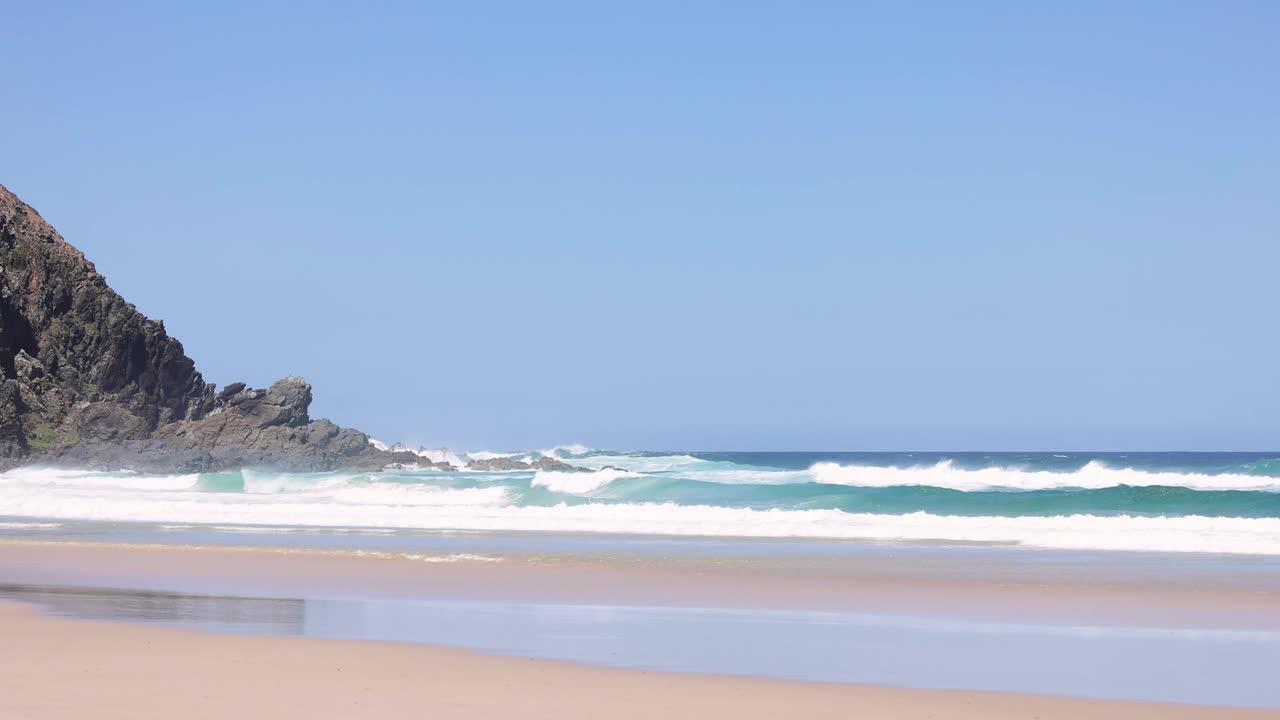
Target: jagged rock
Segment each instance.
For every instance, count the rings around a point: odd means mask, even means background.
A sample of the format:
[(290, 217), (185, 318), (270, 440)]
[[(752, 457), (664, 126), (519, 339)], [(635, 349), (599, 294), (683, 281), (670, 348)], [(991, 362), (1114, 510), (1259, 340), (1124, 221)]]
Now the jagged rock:
[(533, 469), (542, 471), (559, 472), (592, 472), (591, 469), (575, 466), (550, 457), (541, 457), (531, 463)]
[(219, 392), (204, 380), (178, 341), (167, 335), (162, 323), (145, 317), (112, 290), (94, 267), (30, 207), (0, 185), (0, 470), (22, 463), (52, 463), (92, 468), (190, 472), (245, 467), (269, 467), (288, 470), (377, 469), (391, 465), (432, 465), (413, 452), (387, 452), (370, 445), (366, 434), (309, 417), (313, 388), (299, 377), (288, 377), (261, 391), (236, 382)]
[(466, 466), (468, 470), (495, 472), (522, 471), (580, 472), (592, 472), (593, 470), (568, 464), (553, 458), (541, 457), (531, 462), (527, 462), (498, 457), (470, 461)]
[(77, 424), (80, 440), (89, 443), (101, 442), (106, 443), (144, 439), (150, 432), (145, 419), (116, 404), (108, 402), (97, 402), (88, 404), (79, 410)]
[(487, 458), (489, 459), (471, 460), (466, 466), (469, 470), (493, 472), (499, 472), (528, 470), (532, 467), (527, 463), (506, 458)]
[(230, 399), (245, 390), (246, 384), (242, 382), (235, 382), (227, 386), (218, 394), (217, 399), (218, 404), (223, 405), (227, 404)]
[(43, 365), (36, 359), (27, 354), (25, 350), (19, 350), (14, 357), (15, 374), (17, 379), (26, 383), (30, 383), (43, 377), (45, 373)]
[(28, 450), (20, 423), (19, 408), (21, 402), (19, 389), (17, 381), (10, 379), (0, 381), (0, 471), (28, 454)]
[(312, 399), (312, 390), (310, 385), (300, 378), (290, 376), (278, 381), (266, 390), (245, 390), (243, 383), (235, 383), (230, 387), (240, 386), (240, 391), (227, 395), (226, 391), (219, 396), (217, 408), (230, 408), (257, 421), (258, 429), (281, 425), (298, 428), (309, 423), (308, 409)]

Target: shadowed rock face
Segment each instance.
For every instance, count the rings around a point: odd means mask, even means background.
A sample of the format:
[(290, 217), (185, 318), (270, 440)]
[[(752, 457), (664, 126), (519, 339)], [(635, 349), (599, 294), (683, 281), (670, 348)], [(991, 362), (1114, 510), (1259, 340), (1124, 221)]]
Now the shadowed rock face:
[(189, 472), (244, 467), (268, 467), (287, 470), (376, 469), (392, 464), (429, 464), (415, 454), (380, 451), (369, 445), (367, 435), (308, 416), (312, 395), (310, 384), (290, 376), (261, 391), (237, 382), (220, 392), (205, 382), (179, 341), (168, 336), (161, 322), (149, 319), (111, 290), (96, 269), (31, 208), (0, 185), (0, 469), (28, 463), (72, 465), (91, 468)]

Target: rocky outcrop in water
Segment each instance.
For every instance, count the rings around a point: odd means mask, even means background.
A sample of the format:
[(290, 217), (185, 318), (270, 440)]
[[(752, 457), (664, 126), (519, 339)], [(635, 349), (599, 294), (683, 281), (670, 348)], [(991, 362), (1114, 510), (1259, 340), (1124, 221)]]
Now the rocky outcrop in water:
[(31, 208), (0, 185), (0, 469), (31, 463), (69, 465), (89, 468), (187, 472), (252, 467), (305, 471), (344, 469), (373, 470), (394, 465), (432, 466), (429, 460), (410, 452), (390, 452), (373, 447), (364, 433), (308, 417), (313, 388), (300, 378), (288, 377), (265, 389), (251, 389), (238, 382), (220, 391), (205, 382), (179, 341), (167, 335), (163, 323), (147, 318), (112, 290), (94, 266)]
[[(543, 456), (528, 462), (501, 457), (472, 460), (466, 464), (466, 469), (476, 471), (499, 472), (522, 471), (570, 472), (588, 473), (597, 471), (595, 469), (582, 467), (569, 464), (552, 457)], [(623, 470), (611, 465), (599, 469), (608, 470)]]
[(526, 471), (531, 469), (531, 464), (521, 461), (513, 460), (506, 458), (487, 458), (489, 459), (472, 460), (468, 462), (466, 468), (469, 470), (491, 472)]

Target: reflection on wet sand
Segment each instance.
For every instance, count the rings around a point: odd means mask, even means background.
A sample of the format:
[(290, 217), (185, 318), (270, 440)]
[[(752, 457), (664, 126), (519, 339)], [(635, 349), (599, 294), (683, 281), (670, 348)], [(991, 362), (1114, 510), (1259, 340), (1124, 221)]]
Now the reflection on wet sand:
[(300, 599), (217, 596), (110, 589), (22, 585), (0, 585), (0, 599), (13, 600), (34, 604), (50, 615), (102, 621), (117, 621), (200, 628), (218, 632), (282, 635), (303, 635), (305, 628), (306, 602)]
[(467, 600), (346, 596), (285, 599), (39, 585), (0, 585), (0, 599), (24, 601), (57, 616), (163, 625), (228, 633), (419, 643), (473, 649), (497, 654), (555, 659), (615, 667), (913, 687), (962, 688), (1220, 705), (1280, 707), (1280, 687), (1271, 681), (1274, 667), (1280, 666), (1280, 634), (1273, 630), (1080, 624), (978, 620), (952, 617), (780, 608), (693, 607)]

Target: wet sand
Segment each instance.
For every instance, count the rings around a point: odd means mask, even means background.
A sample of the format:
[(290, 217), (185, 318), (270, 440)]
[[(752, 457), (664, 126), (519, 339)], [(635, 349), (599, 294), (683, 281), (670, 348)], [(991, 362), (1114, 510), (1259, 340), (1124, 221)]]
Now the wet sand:
[(390, 643), (231, 636), (160, 628), (48, 618), (20, 605), (0, 602), (0, 633), (6, 649), (0, 656), (0, 717), (29, 720), (77, 717), (112, 719), (269, 717), (282, 719), (430, 717), (437, 718), (670, 718), (674, 720), (715, 718), (940, 718), (998, 720), (1003, 718), (1164, 720), (1280, 718), (1280, 712), (1073, 699), (1019, 694), (918, 690), (605, 669), (544, 660), (489, 656), (458, 650)]
[(825, 609), (879, 612), (934, 614), (983, 619), (1280, 630), (1280, 579), (1266, 575), (1248, 583), (1173, 570), (1159, 575), (1125, 573), (1124, 568), (1010, 568), (1006, 565), (954, 567), (917, 559), (888, 557), (856, 558), (820, 567), (772, 560), (571, 555), (516, 555), (486, 556), (407, 553), (372, 553), (275, 547), (192, 547), (154, 544), (116, 544), (13, 540), (0, 542), (0, 582), (192, 592), (227, 592), (230, 587), (243, 594), (341, 594), (356, 588), (364, 595), (560, 602)]
[[(46, 617), (29, 606), (1, 602), (0, 718), (115, 717), (395, 717), (701, 717), (1052, 718), (1280, 718), (1280, 710), (1250, 710), (1062, 697), (1014, 692), (926, 690), (804, 680), (791, 680), (608, 668), (572, 662), (399, 642), (408, 638), (398, 630), (374, 640), (229, 635), (119, 622), (120, 616), (71, 613), (76, 618), (106, 618), (110, 621)], [(1192, 568), (1077, 562), (1050, 566), (1037, 561), (956, 563), (955, 558), (879, 552), (822, 559), (611, 554), (433, 553), (287, 547), (223, 547), (64, 541), (0, 540), (0, 584), (294, 597), (432, 598), (462, 602), (509, 601), (747, 608), (808, 608), (1052, 622), (1114, 623), (1130, 627), (1179, 627), (1266, 630), (1280, 627), (1280, 590), (1273, 572), (1221, 572), (1209, 561)], [(959, 687), (1055, 690), (1005, 683)], [(1210, 702), (1237, 703), (1241, 696), (1217, 694)], [(907, 667), (907, 685), (924, 671)]]

